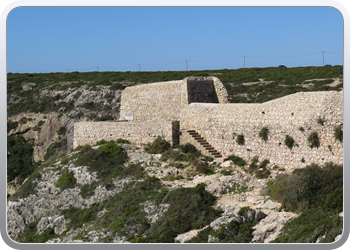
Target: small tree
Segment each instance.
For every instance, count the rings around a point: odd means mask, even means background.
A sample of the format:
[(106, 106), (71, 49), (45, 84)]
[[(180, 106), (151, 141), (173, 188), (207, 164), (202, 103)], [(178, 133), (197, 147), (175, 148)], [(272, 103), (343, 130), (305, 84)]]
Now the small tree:
[(341, 141), (342, 143), (343, 137), (343, 131), (341, 125), (337, 126), (334, 128), (334, 135), (335, 139)]
[(268, 133), (269, 131), (267, 127), (264, 127), (260, 130), (259, 135), (259, 136), (262, 140), (267, 141), (268, 137)]
[(288, 148), (292, 149), (293, 146), (295, 141), (294, 140), (291, 136), (287, 135), (285, 137), (285, 143)]
[(244, 135), (242, 134), (238, 135), (237, 134), (236, 142), (240, 145), (244, 145), (245, 140), (244, 139)]
[(316, 147), (318, 148), (320, 145), (319, 138), (317, 132), (312, 132), (309, 136), (307, 140), (308, 140), (309, 144), (309, 145), (311, 148)]

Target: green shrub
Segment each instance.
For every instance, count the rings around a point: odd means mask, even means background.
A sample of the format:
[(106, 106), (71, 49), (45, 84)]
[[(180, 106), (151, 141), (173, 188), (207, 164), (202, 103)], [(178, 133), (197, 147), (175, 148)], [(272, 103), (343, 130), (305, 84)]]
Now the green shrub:
[(65, 209), (61, 212), (64, 217), (69, 221), (66, 225), (68, 230), (82, 227), (84, 223), (87, 223), (92, 221), (96, 219), (97, 214), (100, 209), (101, 211), (101, 207), (99, 203), (93, 203), (89, 208), (85, 209), (80, 209), (72, 206), (68, 209)]
[(305, 159), (303, 157), (301, 160), (302, 163), (305, 163)]
[(255, 176), (257, 179), (261, 179), (268, 178), (268, 177), (271, 173), (270, 172), (267, 168), (268, 167), (266, 167), (269, 162), (269, 160), (268, 159), (264, 159), (259, 166), (259, 167), (255, 172)]
[(35, 171), (34, 173), (30, 175), (26, 181), (21, 185), (14, 195), (14, 197), (19, 198), (23, 198), (27, 197), (31, 194), (35, 194), (36, 192), (37, 181), (41, 180), (42, 176), (39, 172)]
[(104, 144), (97, 149), (92, 149), (91, 146), (86, 146), (82, 147), (74, 164), (78, 166), (88, 166), (89, 171), (97, 173), (99, 179), (104, 183), (110, 182), (112, 178), (123, 175), (123, 171), (127, 170), (123, 168), (123, 164), (127, 161), (128, 157), (126, 151), (120, 146), (114, 142), (109, 142)]
[(303, 127), (299, 127), (299, 129), (302, 133), (303, 132), (305, 131)]
[(270, 243), (315, 243), (317, 239), (321, 236), (326, 235), (324, 239), (319, 242), (322, 243), (330, 243), (335, 241), (335, 237), (342, 233), (343, 223), (343, 219), (337, 214), (333, 214), (326, 210), (317, 208), (313, 208), (305, 211), (302, 214), (290, 221), (282, 227), (283, 234)]
[(325, 121), (325, 120), (320, 117), (317, 119), (317, 122), (318, 124), (323, 126)]
[(55, 228), (48, 227), (40, 234), (36, 234), (28, 236), (29, 237), (24, 238), (23, 243), (44, 243), (51, 239), (52, 239), (58, 236), (58, 235), (55, 234), (54, 229)]
[(56, 156), (60, 153), (58, 152), (66, 152), (67, 148), (67, 139), (62, 139), (60, 140), (55, 142), (50, 145), (46, 151), (46, 152), (44, 156), (44, 160), (46, 161), (52, 157), (52, 156)]
[(199, 162), (198, 161), (195, 165), (196, 170), (200, 173), (202, 174), (206, 174), (209, 170), (209, 165), (205, 163)]
[(131, 142), (125, 139), (120, 138), (116, 140), (116, 143), (130, 144), (131, 144)]
[(241, 216), (244, 216), (247, 210), (249, 210), (249, 206), (244, 206), (246, 207), (243, 207), (239, 210), (237, 214)]
[(19, 183), (20, 183), (31, 174), (35, 171), (35, 166), (32, 159), (33, 157), (33, 140), (27, 140), (21, 136), (12, 135), (7, 137), (7, 180), (10, 181), (14, 180), (17, 177)]
[(42, 120), (40, 121), (39, 121), (37, 126), (40, 127), (46, 122)]
[(341, 143), (343, 140), (343, 131), (341, 125), (337, 126), (334, 128), (334, 135), (335, 139), (340, 141)]
[(151, 154), (160, 154), (164, 152), (170, 148), (170, 146), (168, 142), (164, 140), (161, 136), (158, 136), (153, 143), (148, 143), (144, 148), (145, 151)]
[(291, 136), (287, 135), (285, 137), (285, 141), (284, 141), (286, 146), (291, 149), (292, 149), (293, 146), (295, 141), (294, 140)]
[(268, 133), (269, 131), (267, 127), (264, 127), (260, 130), (259, 135), (259, 136), (262, 140), (267, 141), (268, 137)]
[(311, 148), (316, 147), (318, 148), (320, 145), (319, 138), (317, 132), (312, 132), (308, 137), (308, 139), (307, 139), (309, 143), (309, 145)]
[(64, 135), (66, 132), (66, 128), (62, 126), (61, 126), (58, 131), (57, 130), (58, 135)]
[(242, 134), (239, 135), (238, 134), (236, 140), (237, 144), (242, 145), (244, 145), (245, 140), (244, 139), (244, 135)]
[(257, 166), (258, 160), (258, 156), (254, 156), (252, 159), (252, 160), (249, 166), (248, 171), (251, 173), (255, 172), (255, 170), (259, 167)]
[(247, 164), (245, 160), (242, 158), (238, 156), (232, 155), (231, 155), (228, 157), (223, 161), (230, 160), (234, 162), (234, 164), (235, 164), (242, 167), (243, 166), (245, 166)]
[(27, 122), (27, 118), (26, 117), (22, 117), (19, 121), (19, 124), (25, 124)]
[(187, 153), (194, 153), (198, 152), (198, 151), (195, 146), (189, 143), (184, 144), (186, 145), (179, 145), (177, 146), (182, 152), (186, 154)]
[(294, 170), (292, 175), (284, 174), (277, 176), (273, 182), (269, 182), (270, 194), (271, 199), (276, 200), (282, 203), (284, 207), (290, 211), (301, 211), (309, 208), (322, 206), (325, 202), (328, 194), (332, 193), (335, 189), (343, 186), (343, 167), (339, 165), (336, 165), (331, 162), (321, 167), (316, 164), (312, 164), (303, 168)]
[(230, 170), (221, 170), (220, 173), (221, 174), (225, 176), (231, 175), (232, 173), (232, 171)]
[(84, 198), (87, 199), (94, 195), (94, 192), (95, 190), (98, 185), (99, 184), (95, 181), (90, 184), (85, 184), (82, 186), (81, 186), (79, 194), (80, 195)]
[(62, 190), (64, 190), (68, 188), (73, 188), (75, 185), (77, 180), (76, 179), (74, 176), (74, 173), (69, 171), (68, 168), (66, 168), (63, 173), (61, 177), (57, 180), (56, 186)]
[(213, 207), (216, 198), (205, 190), (205, 184), (201, 183), (194, 188), (181, 188), (171, 191), (162, 202), (170, 205), (169, 209), (151, 226), (146, 235), (149, 240), (148, 242), (172, 243), (177, 235), (195, 229), (203, 228), (220, 215), (220, 212), (213, 209)]
[(328, 194), (326, 199), (325, 204), (324, 206), (332, 209), (336, 209), (338, 211), (342, 211), (343, 209), (343, 187), (337, 187), (332, 193)]
[(17, 121), (13, 122), (9, 120), (7, 122), (7, 134), (10, 130), (15, 129), (18, 127), (18, 122)]

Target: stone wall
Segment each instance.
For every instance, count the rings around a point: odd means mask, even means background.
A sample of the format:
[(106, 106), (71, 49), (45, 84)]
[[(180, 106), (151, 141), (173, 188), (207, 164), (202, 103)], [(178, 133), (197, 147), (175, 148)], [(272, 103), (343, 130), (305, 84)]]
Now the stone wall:
[(133, 119), (136, 121), (179, 121), (181, 110), (189, 104), (193, 102), (218, 103), (228, 103), (228, 93), (218, 78), (214, 77), (188, 77), (183, 80), (163, 82), (139, 85), (125, 88), (121, 97), (120, 120), (125, 120), (125, 114), (133, 114)]
[(172, 145), (173, 143), (173, 130), (177, 126), (176, 122), (162, 121), (141, 121), (143, 122), (133, 121), (119, 122), (80, 122), (74, 124), (74, 132), (73, 149), (80, 145), (94, 145), (98, 141), (103, 139), (107, 141), (116, 140), (120, 138), (125, 139), (138, 144), (146, 144), (155, 140), (157, 136), (161, 136)]
[[(343, 124), (343, 92), (328, 91), (326, 92), (301, 92), (260, 104), (215, 104), (193, 103), (181, 111), (180, 129), (191, 130), (196, 130), (217, 150), (226, 157), (233, 154), (241, 157), (249, 161), (256, 155), (260, 156), (259, 160), (269, 159), (271, 163), (290, 170), (303, 167), (313, 162), (321, 164), (330, 161), (341, 164), (343, 160), (343, 144), (334, 138), (334, 127)], [(320, 147), (311, 149), (308, 145), (307, 138), (311, 132), (317, 132), (320, 139)], [(258, 135), (261, 129), (266, 126), (269, 130), (269, 136), (265, 143)], [(287, 134), (295, 140), (295, 145), (291, 150), (283, 143)], [(238, 145), (235, 140), (238, 134), (243, 134), (245, 141), (244, 145)], [(316, 123), (319, 117), (325, 120), (324, 125)], [(304, 132), (300, 131), (300, 127), (304, 127)], [(305, 162), (300, 162), (303, 157)]]
[(121, 97), (120, 120), (125, 120), (125, 114), (133, 114), (135, 121), (178, 121), (180, 117), (181, 105), (181, 94), (182, 90), (181, 86), (184, 82), (181, 80), (177, 81), (174, 81), (146, 84), (125, 88)]

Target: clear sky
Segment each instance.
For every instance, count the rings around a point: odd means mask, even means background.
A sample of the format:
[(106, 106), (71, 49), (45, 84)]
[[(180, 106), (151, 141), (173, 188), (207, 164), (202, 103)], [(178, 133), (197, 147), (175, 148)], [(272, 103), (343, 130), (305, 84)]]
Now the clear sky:
[(288, 67), (309, 66), (322, 66), (324, 57), (324, 64), (343, 65), (343, 20), (340, 12), (330, 7), (21, 7), (10, 12), (7, 21), (7, 72), (19, 73), (30, 72), (39, 73), (77, 71), (83, 72), (88, 71), (157, 71), (186, 70), (186, 59), (188, 70), (223, 69), (236, 69), (246, 67), (271, 67), (283, 64)]

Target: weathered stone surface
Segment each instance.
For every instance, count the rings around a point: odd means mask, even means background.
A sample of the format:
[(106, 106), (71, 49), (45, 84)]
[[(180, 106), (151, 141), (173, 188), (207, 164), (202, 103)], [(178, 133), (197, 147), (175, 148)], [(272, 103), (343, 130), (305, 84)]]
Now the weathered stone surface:
[[(313, 163), (321, 164), (332, 161), (338, 164), (343, 164), (343, 144), (334, 138), (334, 127), (343, 124), (343, 91), (328, 91), (326, 92), (302, 92), (290, 95), (260, 104), (231, 104), (193, 103), (181, 110), (180, 123), (182, 130), (195, 130), (212, 146), (225, 157), (233, 154), (241, 157), (249, 162), (254, 156), (258, 155), (260, 160), (269, 159), (270, 163), (290, 171), (296, 168), (300, 168)], [(320, 147), (310, 148), (307, 139), (311, 132), (317, 132), (320, 142)], [(294, 147), (290, 150), (284, 143), (286, 134), (290, 136), (296, 141)], [(269, 130), (267, 141), (263, 141), (259, 136), (259, 131), (266, 126)], [(236, 137), (239, 133), (244, 135), (244, 145), (236, 144)], [(191, 142), (185, 133), (180, 139), (181, 143)], [(316, 122), (319, 117), (325, 120), (322, 126)], [(303, 132), (299, 130), (300, 126), (304, 128)], [(304, 162), (300, 161), (304, 157)]]
[(256, 242), (256, 243), (264, 241), (266, 243), (267, 243), (275, 239), (283, 233), (280, 231), (286, 223), (297, 216), (296, 214), (289, 212), (279, 212), (273, 211), (268, 214), (266, 218), (262, 219), (258, 224), (253, 227), (253, 229), (255, 229), (252, 234), (253, 236), (252, 242)]

